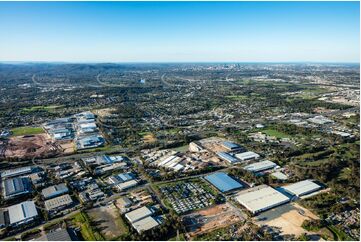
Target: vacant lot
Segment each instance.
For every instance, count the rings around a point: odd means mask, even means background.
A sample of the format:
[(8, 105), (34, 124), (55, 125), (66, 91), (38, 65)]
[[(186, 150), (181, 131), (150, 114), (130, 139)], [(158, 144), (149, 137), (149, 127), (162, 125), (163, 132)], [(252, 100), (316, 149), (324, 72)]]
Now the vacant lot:
[(245, 216), (239, 210), (228, 203), (218, 205), (205, 209), (192, 213), (183, 217), (183, 221), (190, 237), (195, 237), (212, 231), (221, 228), (226, 227), (230, 225), (244, 220)]
[(11, 130), (13, 136), (33, 135), (36, 134), (44, 133), (44, 130), (40, 127), (30, 127), (24, 126), (26, 127), (21, 127), (15, 128)]
[(288, 204), (281, 206), (265, 212), (255, 217), (255, 221), (257, 225), (265, 225), (275, 229), (279, 231), (283, 235), (294, 235), (298, 237), (304, 233), (309, 233), (304, 229), (302, 227), (302, 223), (306, 220), (318, 219), (318, 217), (310, 211), (296, 204)]
[(277, 138), (289, 138), (291, 137), (287, 134), (273, 129), (264, 129), (266, 130), (262, 130), (262, 134), (263, 133), (269, 136), (273, 136)]
[(7, 157), (32, 158), (33, 157), (49, 157), (59, 153), (61, 153), (60, 147), (54, 143), (44, 134), (38, 134), (34, 135), (24, 136), (19, 136), (11, 137), (8, 141), (4, 146), (4, 156)]
[(103, 206), (91, 209), (87, 212), (97, 229), (102, 235), (106, 240), (112, 240), (116, 239), (123, 234), (127, 233), (128, 229), (121, 217), (119, 212), (117, 208), (113, 205)]

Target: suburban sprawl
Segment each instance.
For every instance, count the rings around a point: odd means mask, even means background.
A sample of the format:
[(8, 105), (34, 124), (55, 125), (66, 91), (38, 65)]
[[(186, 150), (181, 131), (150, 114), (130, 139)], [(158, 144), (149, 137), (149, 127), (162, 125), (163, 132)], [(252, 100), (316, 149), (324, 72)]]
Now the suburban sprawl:
[(359, 64), (256, 64), (252, 63), (202, 64), (57, 64), (31, 63), (27, 64), (0, 64), (0, 240), (84, 240), (88, 241), (111, 240), (359, 240), (360, 236), (360, 102)]

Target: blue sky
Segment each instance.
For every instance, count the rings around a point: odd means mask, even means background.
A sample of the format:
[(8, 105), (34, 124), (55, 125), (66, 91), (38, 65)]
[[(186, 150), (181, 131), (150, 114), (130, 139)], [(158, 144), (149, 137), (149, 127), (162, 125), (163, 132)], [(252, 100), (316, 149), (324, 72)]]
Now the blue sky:
[(359, 62), (360, 24), (359, 2), (0, 2), (0, 61), (57, 61), (80, 62), (213, 62), (221, 61), (240, 62), (283, 62), (292, 61), (333, 62)]

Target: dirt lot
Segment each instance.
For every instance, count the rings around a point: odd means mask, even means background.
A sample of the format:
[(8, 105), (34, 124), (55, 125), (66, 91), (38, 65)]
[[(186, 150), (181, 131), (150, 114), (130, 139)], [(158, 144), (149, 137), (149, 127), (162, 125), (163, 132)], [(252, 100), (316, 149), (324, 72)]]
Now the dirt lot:
[(74, 153), (74, 148), (75, 146), (73, 142), (71, 141), (72, 142), (68, 142), (60, 144), (60, 146), (62, 149), (64, 154), (69, 154)]
[(7, 142), (4, 153), (5, 157), (17, 157), (22, 158), (43, 157), (49, 157), (57, 154), (61, 152), (60, 147), (54, 143), (48, 138), (46, 134), (35, 134), (37, 135), (19, 136), (11, 137)]
[(226, 204), (217, 205), (210, 208), (204, 209), (185, 216), (183, 218), (184, 223), (187, 229), (189, 237), (194, 237), (198, 235), (206, 233), (219, 228), (225, 227), (238, 222), (244, 220), (244, 215), (240, 213), (240, 211), (228, 203), (224, 203)]
[(297, 204), (293, 203), (294, 204), (288, 204), (271, 210), (263, 213), (255, 217), (256, 224), (261, 225), (266, 225), (280, 231), (280, 234), (285, 235), (291, 235), (293, 234), (297, 237), (304, 233), (309, 233), (301, 227), (304, 220), (311, 219), (318, 219), (318, 217), (310, 211), (302, 207)]
[(214, 153), (227, 151), (222, 145), (223, 142), (226, 141), (225, 139), (216, 137), (210, 137), (212, 138), (207, 138), (199, 141), (203, 147), (212, 152), (214, 152)]
[(128, 229), (124, 223), (117, 208), (113, 205), (108, 205), (110, 206), (105, 206), (94, 208), (90, 210), (87, 212), (89, 216), (101, 233), (107, 240), (113, 240), (117, 238), (122, 234), (127, 232), (129, 230)]

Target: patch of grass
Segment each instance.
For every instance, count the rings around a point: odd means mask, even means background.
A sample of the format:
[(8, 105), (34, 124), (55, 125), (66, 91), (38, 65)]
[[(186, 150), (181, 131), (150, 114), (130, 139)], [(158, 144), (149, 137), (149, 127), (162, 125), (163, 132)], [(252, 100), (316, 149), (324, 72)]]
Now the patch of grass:
[(30, 108), (26, 108), (20, 109), (24, 112), (26, 112), (29, 113), (29, 112), (44, 111), (51, 112), (61, 108), (65, 106), (63, 105), (51, 105), (47, 106), (34, 106)]
[(93, 229), (90, 224), (90, 221), (88, 217), (85, 213), (81, 212), (80, 212), (75, 215), (72, 218), (73, 223), (74, 223), (78, 226), (80, 226), (81, 234), (85, 241), (103, 241), (104, 239), (100, 233), (93, 230)]
[(334, 239), (338, 241), (351, 241), (354, 240), (343, 231), (339, 229), (335, 226), (328, 226), (328, 228), (334, 235)]
[(264, 129), (266, 130), (262, 130), (261, 132), (269, 136), (273, 136), (277, 138), (290, 138), (291, 136), (285, 133), (272, 129)]
[(178, 148), (173, 148), (173, 150), (180, 152), (186, 152), (188, 149), (188, 145), (183, 145), (185, 146), (176, 147)]
[(20, 127), (11, 129), (12, 135), (14, 136), (31, 135), (37, 134), (44, 133), (44, 130), (40, 127), (30, 127), (26, 126), (24, 127)]

